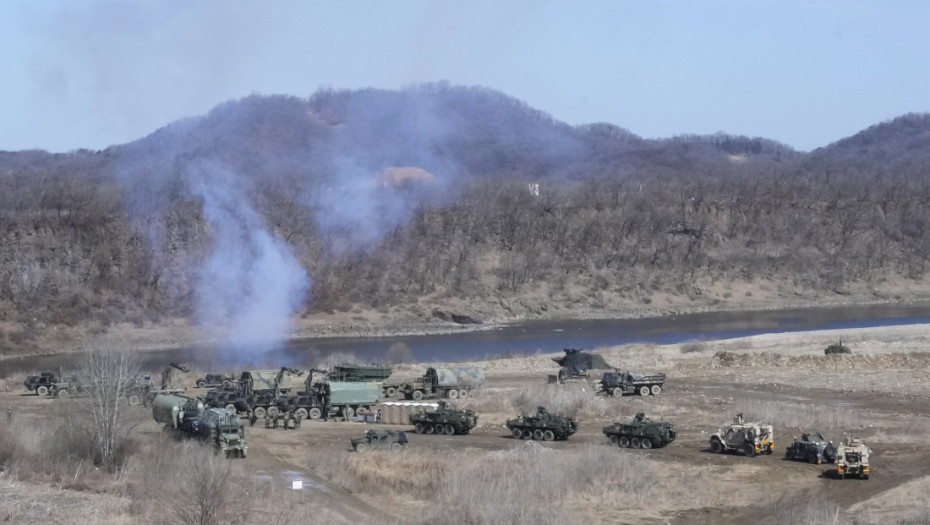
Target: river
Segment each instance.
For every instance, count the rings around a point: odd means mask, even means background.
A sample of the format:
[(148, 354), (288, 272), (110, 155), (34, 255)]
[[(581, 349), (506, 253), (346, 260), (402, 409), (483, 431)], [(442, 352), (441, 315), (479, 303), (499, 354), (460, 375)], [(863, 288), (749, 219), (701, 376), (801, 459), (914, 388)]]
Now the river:
[[(242, 369), (245, 365), (272, 368), (283, 366), (305, 367), (332, 353), (350, 353), (363, 360), (373, 362), (383, 359), (391, 345), (402, 344), (409, 348), (416, 359), (424, 362), (480, 359), (510, 354), (553, 353), (569, 347), (590, 349), (636, 342), (672, 344), (698, 340), (719, 340), (760, 334), (817, 330), (839, 330), (856, 328), (930, 323), (930, 304), (881, 304), (823, 308), (699, 313), (650, 318), (610, 320), (578, 320), (526, 322), (490, 330), (451, 334), (383, 337), (338, 337), (287, 341), (272, 350), (247, 353), (197, 346), (184, 349), (141, 352), (144, 370), (158, 371), (171, 361), (187, 363), (202, 368)], [(56, 369), (61, 365), (67, 368), (76, 364), (79, 354), (0, 360), (0, 378), (14, 373)]]

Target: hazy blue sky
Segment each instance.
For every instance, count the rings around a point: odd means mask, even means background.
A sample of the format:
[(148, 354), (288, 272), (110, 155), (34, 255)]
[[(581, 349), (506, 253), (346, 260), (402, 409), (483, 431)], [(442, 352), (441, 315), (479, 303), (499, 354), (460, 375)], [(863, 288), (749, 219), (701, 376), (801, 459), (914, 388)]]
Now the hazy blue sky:
[(569, 123), (610, 122), (645, 137), (724, 132), (771, 138), (805, 151), (822, 146), (904, 113), (930, 111), (930, 1), (778, 0), (774, 1), (465, 1), (277, 2), (233, 1), (12, 1), (4, 2), (0, 19), (0, 150), (100, 148), (137, 139), (174, 120), (203, 113), (221, 102), (254, 93), (308, 96), (322, 86), (337, 88), (400, 88), (413, 83), (446, 80), (454, 84), (486, 86), (504, 92)]

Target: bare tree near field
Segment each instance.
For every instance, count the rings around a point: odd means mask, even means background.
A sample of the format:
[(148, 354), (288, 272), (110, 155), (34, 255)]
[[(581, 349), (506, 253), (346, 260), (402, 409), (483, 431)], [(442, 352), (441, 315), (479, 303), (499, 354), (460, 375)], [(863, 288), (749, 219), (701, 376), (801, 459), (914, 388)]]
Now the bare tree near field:
[(126, 438), (131, 426), (124, 413), (128, 406), (127, 401), (130, 391), (139, 377), (139, 361), (133, 354), (112, 346), (108, 346), (89, 353), (82, 359), (78, 379), (82, 392), (74, 401), (86, 412), (88, 425), (92, 425), (88, 430), (92, 437), (95, 463), (111, 470), (118, 465), (117, 451)]

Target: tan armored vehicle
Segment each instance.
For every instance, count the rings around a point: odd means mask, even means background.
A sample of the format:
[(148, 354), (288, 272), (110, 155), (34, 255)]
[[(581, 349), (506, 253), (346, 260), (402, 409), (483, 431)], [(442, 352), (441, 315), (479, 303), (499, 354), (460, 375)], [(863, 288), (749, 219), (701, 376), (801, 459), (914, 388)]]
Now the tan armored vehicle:
[(845, 443), (841, 443), (838, 447), (836, 460), (837, 468), (837, 474), (844, 479), (849, 476), (857, 476), (861, 479), (868, 479), (870, 472), (870, 461), (871, 449), (857, 437), (852, 437), (847, 439)]
[(742, 414), (738, 414), (734, 419), (733, 423), (724, 430), (719, 430), (710, 437), (710, 448), (713, 453), (720, 453), (738, 451), (747, 456), (754, 456), (758, 454), (771, 454), (774, 448), (774, 435), (772, 425), (767, 425), (760, 423), (745, 423)]

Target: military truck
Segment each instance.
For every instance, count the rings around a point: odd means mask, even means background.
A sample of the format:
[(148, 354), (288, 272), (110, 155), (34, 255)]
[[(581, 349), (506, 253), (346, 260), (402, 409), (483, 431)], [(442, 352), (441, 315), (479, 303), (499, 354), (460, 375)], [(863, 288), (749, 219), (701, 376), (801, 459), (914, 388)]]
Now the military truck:
[(638, 394), (642, 396), (655, 395), (661, 394), (667, 374), (662, 373), (648, 375), (626, 372), (614, 371), (603, 373), (599, 387), (596, 390), (603, 392), (615, 397)]
[(227, 389), (237, 384), (235, 377), (231, 375), (216, 373), (208, 373), (198, 377), (195, 381), (196, 388), (221, 387)]
[(611, 443), (622, 448), (638, 448), (647, 449), (664, 447), (676, 439), (675, 427), (670, 423), (661, 421), (654, 421), (646, 417), (644, 412), (638, 412), (631, 423), (618, 422), (603, 428), (603, 433), (610, 439)]
[(837, 475), (843, 479), (854, 476), (860, 479), (869, 479), (870, 469), (870, 456), (872, 451), (859, 437), (850, 437), (845, 442), (841, 442), (837, 449), (836, 466), (837, 464)]
[(506, 421), (506, 425), (515, 439), (533, 439), (539, 441), (565, 440), (577, 431), (577, 424), (573, 418), (556, 414), (551, 414), (544, 407), (539, 406), (535, 415), (531, 416), (522, 415)]
[(615, 370), (615, 368), (608, 364), (603, 357), (597, 354), (584, 352), (583, 349), (571, 348), (567, 348), (563, 350), (565, 355), (559, 358), (551, 358), (561, 367), (557, 375), (549, 375), (548, 383), (562, 383), (583, 381), (596, 379), (600, 377), (601, 371), (608, 370)]
[(347, 363), (335, 366), (327, 374), (327, 379), (332, 381), (353, 382), (376, 382), (383, 381), (389, 377), (392, 373), (392, 369), (378, 364), (352, 364)]
[(205, 406), (213, 408), (224, 408), (231, 411), (238, 412), (237, 406), (243, 401), (238, 388), (234, 387), (209, 390), (203, 397), (203, 401)]
[(746, 423), (743, 419), (743, 414), (738, 414), (734, 419), (733, 423), (724, 430), (719, 430), (710, 437), (710, 448), (713, 453), (720, 453), (738, 451), (747, 456), (754, 456), (758, 454), (771, 454), (774, 448), (774, 435), (772, 425), (767, 425), (760, 423)]
[(282, 367), (276, 370), (255, 370), (243, 371), (237, 385), (240, 394), (236, 399), (235, 403), (237, 411), (241, 413), (252, 413), (259, 418), (264, 418), (270, 410), (273, 415), (277, 410), (277, 402), (281, 396), (289, 393), (292, 388), (292, 379), (304, 375), (301, 371), (288, 367)]
[(481, 369), (474, 367), (429, 367), (423, 376), (410, 383), (406, 383), (400, 386), (398, 391), (403, 392), (406, 399), (417, 400), (428, 398), (443, 397), (451, 399), (461, 399), (467, 397), (471, 390), (483, 383), (485, 375)]
[(144, 381), (135, 387), (129, 396), (129, 401), (131, 405), (137, 405), (140, 398), (147, 407), (153, 401), (156, 395), (161, 394), (181, 394), (186, 390), (183, 388), (172, 388), (172, 377), (174, 370), (178, 370), (183, 373), (187, 373), (191, 370), (184, 365), (172, 362), (163, 369), (158, 388), (155, 388), (153, 383), (149, 379), (148, 384)]
[(471, 409), (460, 409), (444, 401), (439, 401), (439, 407), (433, 411), (425, 411), (413, 413), (409, 417), (410, 424), (414, 426), (414, 432), (422, 434), (445, 434), (449, 435), (460, 434), (467, 434), (477, 425), (478, 417)]
[(406, 435), (403, 431), (387, 430), (367, 430), (364, 436), (360, 438), (355, 438), (350, 440), (350, 446), (352, 451), (363, 452), (373, 449), (386, 449), (396, 451), (401, 449), (408, 444)]
[(206, 408), (200, 400), (191, 397), (168, 394), (157, 394), (152, 402), (153, 418), (164, 426), (164, 431), (172, 433), (177, 437), (195, 438), (212, 444), (217, 450), (225, 453), (227, 457), (246, 457), (248, 448), (242, 423), (237, 414), (226, 409)]
[(786, 448), (786, 458), (794, 460), (803, 460), (813, 464), (820, 464), (824, 462), (834, 462), (836, 458), (836, 450), (832, 442), (825, 440), (819, 432), (815, 431), (809, 431), (801, 434), (800, 438), (796, 438), (792, 445)]
[(47, 372), (41, 372), (37, 375), (32, 375), (27, 377), (23, 384), (26, 390), (40, 396), (44, 396), (54, 391), (56, 387), (54, 385), (61, 382), (61, 381), (57, 373), (45, 371)]
[(314, 419), (327, 419), (338, 416), (347, 420), (355, 416), (359, 409), (368, 409), (377, 402), (382, 394), (382, 384), (378, 382), (364, 382), (352, 381), (346, 382), (325, 380), (314, 382), (311, 374), (307, 379), (304, 390), (298, 392), (293, 396), (279, 397), (276, 410), (293, 412), (296, 417)]

